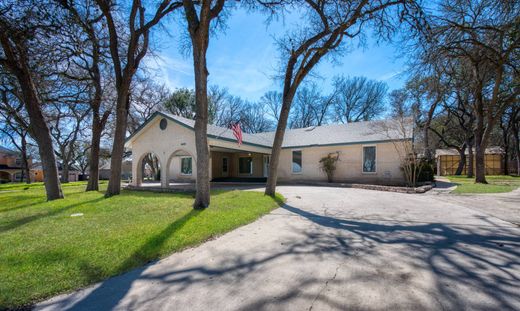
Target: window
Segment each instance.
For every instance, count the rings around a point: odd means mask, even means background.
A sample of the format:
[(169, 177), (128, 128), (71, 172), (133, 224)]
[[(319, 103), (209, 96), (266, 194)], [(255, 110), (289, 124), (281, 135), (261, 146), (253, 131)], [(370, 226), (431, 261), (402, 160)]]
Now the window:
[(374, 146), (366, 146), (368, 147), (363, 147), (363, 172), (366, 173), (375, 173), (376, 171), (376, 147)]
[(292, 154), (292, 172), (295, 173), (301, 173), (302, 171), (302, 151), (300, 150), (296, 151), (293, 151)]
[(181, 158), (181, 174), (184, 175), (191, 175), (192, 173), (192, 158), (190, 157), (185, 157)]
[(252, 174), (252, 158), (250, 157), (240, 157), (239, 160), (239, 174)]

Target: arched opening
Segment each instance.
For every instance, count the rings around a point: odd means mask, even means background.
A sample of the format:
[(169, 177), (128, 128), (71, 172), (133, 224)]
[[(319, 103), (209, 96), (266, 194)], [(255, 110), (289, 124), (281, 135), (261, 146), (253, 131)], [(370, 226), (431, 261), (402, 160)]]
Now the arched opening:
[(169, 185), (170, 182), (177, 183), (181, 183), (192, 182), (195, 180), (196, 172), (195, 158), (190, 152), (180, 149), (173, 152), (168, 159), (166, 168), (165, 169), (167, 184)]
[(161, 181), (161, 175), (162, 173), (160, 160), (158, 156), (151, 152), (144, 154), (141, 158), (138, 164), (138, 180), (139, 184), (144, 183), (157, 183)]

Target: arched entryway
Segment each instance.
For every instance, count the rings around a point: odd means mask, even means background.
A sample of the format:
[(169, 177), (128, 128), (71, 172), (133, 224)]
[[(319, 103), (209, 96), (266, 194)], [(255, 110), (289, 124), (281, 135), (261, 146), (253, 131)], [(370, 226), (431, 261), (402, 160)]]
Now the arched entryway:
[(147, 152), (142, 155), (139, 159), (137, 165), (138, 165), (136, 175), (136, 181), (137, 185), (142, 185), (142, 183), (157, 183), (161, 182), (162, 167), (160, 159), (155, 153), (151, 152)]
[(196, 160), (192, 153), (182, 149), (178, 149), (169, 156), (165, 169), (167, 185), (171, 182), (191, 182), (195, 180), (196, 172)]

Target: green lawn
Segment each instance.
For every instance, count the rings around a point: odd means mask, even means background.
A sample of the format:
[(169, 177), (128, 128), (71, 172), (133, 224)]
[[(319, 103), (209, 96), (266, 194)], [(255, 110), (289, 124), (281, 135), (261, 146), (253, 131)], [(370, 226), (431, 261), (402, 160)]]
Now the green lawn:
[(474, 182), (474, 178), (468, 178), (464, 176), (447, 176), (450, 181), (459, 185), (457, 187), (453, 192), (458, 194), (475, 193), (498, 193), (509, 192), (516, 189), (516, 188), (520, 187), (520, 177), (500, 175), (490, 175), (486, 177), (488, 184), (477, 184)]
[[(213, 191), (211, 207), (203, 211), (196, 211), (191, 208), (193, 196), (189, 194), (156, 193), (132, 191), (122, 191), (121, 195), (105, 199), (102, 192), (84, 192), (85, 182), (64, 184), (65, 199), (46, 203), (42, 184), (35, 184), (28, 187), (22, 184), (0, 184), (0, 309), (24, 306), (65, 291), (76, 289), (126, 271), (184, 248), (195, 245), (252, 221), (276, 208), (284, 200), (280, 195), (274, 200), (260, 192), (242, 191)], [(79, 217), (70, 217), (75, 213), (84, 213)]]

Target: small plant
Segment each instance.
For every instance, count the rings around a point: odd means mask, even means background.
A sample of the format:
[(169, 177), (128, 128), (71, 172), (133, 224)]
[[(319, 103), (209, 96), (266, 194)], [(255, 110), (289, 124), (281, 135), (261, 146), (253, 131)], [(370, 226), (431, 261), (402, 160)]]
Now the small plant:
[(319, 161), (320, 163), (320, 168), (326, 173), (328, 182), (332, 182), (335, 170), (336, 170), (336, 164), (339, 159), (339, 153), (330, 153), (325, 157), (324, 157)]

